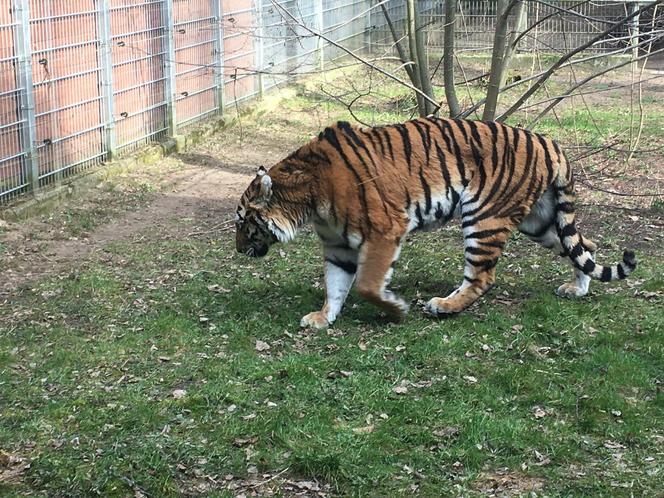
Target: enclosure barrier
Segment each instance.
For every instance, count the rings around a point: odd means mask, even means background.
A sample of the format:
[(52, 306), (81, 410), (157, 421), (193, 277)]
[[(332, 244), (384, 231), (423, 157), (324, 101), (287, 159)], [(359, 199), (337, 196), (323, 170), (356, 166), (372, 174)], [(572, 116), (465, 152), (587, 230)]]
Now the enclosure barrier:
[[(44, 186), (151, 142), (181, 133), (186, 126), (256, 96), (299, 75), (328, 68), (326, 63), (344, 54), (337, 46), (323, 42), (305, 28), (311, 29), (352, 50), (382, 53), (394, 49), (383, 15), (372, 0), (4, 0), (11, 8), (0, 10), (0, 204), (26, 192), (36, 193)], [(595, 23), (560, 13), (538, 27), (539, 36), (530, 37), (525, 43), (530, 47), (558, 50), (588, 38), (626, 8), (623, 2), (591, 2), (585, 12)], [(460, 24), (456, 37), (459, 50), (485, 50), (491, 43), (496, 0), (459, 0)], [(429, 50), (442, 50), (442, 1), (419, 0), (419, 9), (425, 16)], [(405, 14), (404, 1), (390, 0), (385, 4), (396, 25), (403, 27)], [(551, 8), (539, 2), (527, 12), (535, 18), (549, 14)], [(571, 0), (562, 0), (554, 3), (572, 6)], [(286, 12), (298, 19), (297, 23), (287, 20)]]

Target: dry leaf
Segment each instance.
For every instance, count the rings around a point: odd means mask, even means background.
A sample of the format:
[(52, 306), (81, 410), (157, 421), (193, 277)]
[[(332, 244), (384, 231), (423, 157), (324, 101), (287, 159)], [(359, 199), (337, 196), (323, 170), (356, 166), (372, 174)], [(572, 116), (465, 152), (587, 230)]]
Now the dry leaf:
[(392, 391), (397, 394), (404, 394), (408, 393), (408, 389), (406, 386), (401, 385), (393, 387)]
[(533, 413), (535, 418), (538, 419), (545, 418), (543, 417), (547, 416), (547, 412), (545, 410), (538, 406), (536, 406), (535, 408), (534, 406)]
[(367, 434), (373, 432), (375, 426), (372, 424), (364, 427), (355, 428), (354, 427), (353, 432), (357, 434)]
[(463, 379), (470, 383), (477, 383), (477, 378), (473, 376), (467, 375), (468, 376), (463, 376)]
[(459, 428), (455, 426), (449, 426), (432, 432), (435, 437), (449, 438), (453, 437), (459, 434)]
[(173, 391), (172, 394), (175, 399), (181, 399), (185, 397), (187, 393), (187, 391), (183, 389), (177, 389)]
[(269, 350), (270, 349), (270, 345), (266, 342), (260, 340), (256, 340), (255, 347), (256, 350), (260, 352)]
[(625, 449), (625, 446), (615, 441), (610, 440), (606, 440), (603, 444), (603, 446), (609, 449)]

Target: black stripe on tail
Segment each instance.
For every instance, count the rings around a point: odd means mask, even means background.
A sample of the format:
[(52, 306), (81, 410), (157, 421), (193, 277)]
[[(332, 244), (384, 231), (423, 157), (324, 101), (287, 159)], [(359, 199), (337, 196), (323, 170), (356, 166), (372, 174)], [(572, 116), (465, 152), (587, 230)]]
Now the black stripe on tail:
[(623, 254), (623, 260), (619, 264), (608, 266), (599, 265), (594, 262), (592, 253), (584, 246), (582, 238), (576, 228), (574, 222), (575, 217), (573, 208), (574, 196), (571, 177), (568, 168), (568, 164), (561, 164), (558, 174), (553, 185), (556, 197), (556, 210), (555, 221), (557, 233), (564, 250), (575, 266), (585, 274), (596, 280), (607, 282), (625, 278), (636, 269), (637, 263), (634, 252), (626, 250)]

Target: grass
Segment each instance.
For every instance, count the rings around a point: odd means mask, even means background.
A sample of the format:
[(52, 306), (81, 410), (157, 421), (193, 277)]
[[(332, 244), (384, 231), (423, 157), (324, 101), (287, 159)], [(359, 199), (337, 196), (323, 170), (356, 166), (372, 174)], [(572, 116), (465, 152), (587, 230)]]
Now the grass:
[[(254, 473), (271, 475), (282, 470), (292, 479), (326, 483), (332, 493), (344, 495), (459, 494), (476, 491), (490, 472), (506, 466), (519, 476), (541, 479), (548, 496), (653, 496), (662, 488), (661, 451), (664, 398), (658, 387), (664, 367), (662, 301), (643, 290), (663, 288), (661, 257), (645, 255), (636, 282), (607, 286), (595, 285), (588, 300), (559, 300), (551, 288), (568, 277), (568, 268), (521, 240), (512, 243), (500, 267), (500, 286), (474, 309), (450, 320), (434, 321), (415, 308), (403, 325), (388, 324), (372, 307), (352, 296), (334, 330), (314, 333), (297, 328), (299, 317), (321, 305), (321, 268), (314, 236), (304, 235), (301, 241), (258, 262), (234, 255), (231, 239), (154, 242), (141, 246), (117, 244), (108, 249), (119, 264), (91, 263), (73, 278), (45, 280), (23, 292), (1, 312), (4, 331), (0, 336), (0, 448), (33, 458), (21, 484), (0, 487), (3, 494), (18, 496), (28, 489), (59, 496), (125, 496), (137, 490), (151, 496), (176, 496), (202, 485), (214, 490), (213, 482), (243, 485)], [(447, 292), (461, 277), (461, 245), (457, 231), (418, 235), (405, 249), (394, 284), (410, 301)], [(270, 350), (256, 351), (256, 340), (268, 342)], [(406, 393), (396, 394), (394, 386), (406, 386)], [(210, 491), (210, 496), (225, 496), (224, 491)], [(616, 250), (603, 257), (615, 260)], [(187, 392), (176, 400), (176, 390)]]
[[(570, 278), (571, 269), (538, 246), (515, 236), (498, 265), (498, 286), (467, 313), (441, 321), (424, 316), (417, 303), (449, 292), (462, 280), (462, 239), (458, 227), (414, 236), (403, 251), (392, 286), (413, 305), (404, 324), (392, 324), (353, 293), (333, 330), (314, 332), (298, 328), (299, 318), (322, 305), (322, 264), (317, 240), (306, 231), (293, 245), (274, 248), (264, 260), (250, 260), (235, 253), (232, 233), (213, 230), (194, 236), (165, 238), (156, 230), (143, 230), (133, 239), (110, 243), (70, 273), (40, 278), (10, 295), (0, 308), (0, 496), (157, 496), (321, 493), (342, 496), (449, 496), (524, 495), (532, 490), (547, 496), (656, 496), (664, 487), (664, 396), (661, 391), (664, 369), (663, 254), (654, 223), (649, 244), (637, 251), (641, 266), (629, 281), (613, 284), (594, 283), (587, 299), (562, 300), (552, 290)], [(270, 136), (278, 144), (304, 141), (318, 125), (345, 116), (345, 107), (321, 96), (319, 85), (304, 85), (293, 98), (278, 102), (278, 108), (241, 117), (247, 145)], [(116, 165), (96, 199), (53, 215), (70, 235), (83, 236), (119, 213), (117, 204), (104, 211), (103, 204), (116, 196), (133, 211), (162, 186), (162, 168), (178, 171), (179, 165), (160, 163), (143, 172)], [(369, 122), (403, 121), (413, 101), (399, 88), (380, 84), (380, 94), (361, 101), (355, 112)], [(617, 262), (622, 248), (640, 239), (620, 225), (616, 214), (593, 209), (588, 236), (603, 235), (600, 261)], [(546, 118), (538, 130), (578, 143), (596, 143), (596, 124), (574, 109), (560, 108), (561, 123)], [(608, 135), (626, 126), (614, 104), (592, 109), (599, 128)], [(228, 155), (238, 137), (231, 128), (213, 139), (223, 160), (243, 162)], [(661, 117), (649, 116), (643, 140), (661, 141)], [(13, 473), (2, 458), (9, 453), (31, 463)], [(653, 204), (651, 216), (661, 214), (661, 202)]]

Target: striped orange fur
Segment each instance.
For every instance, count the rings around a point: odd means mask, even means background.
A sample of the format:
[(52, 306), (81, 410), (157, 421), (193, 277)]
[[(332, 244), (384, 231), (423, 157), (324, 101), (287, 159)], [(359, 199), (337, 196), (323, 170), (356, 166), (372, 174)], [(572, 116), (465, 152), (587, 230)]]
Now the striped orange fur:
[(587, 293), (590, 279), (609, 281), (624, 278), (637, 267), (633, 252), (625, 251), (622, 263), (607, 267), (594, 263), (596, 246), (575, 228), (573, 174), (565, 155), (557, 143), (539, 134), (498, 123), (428, 117), (388, 126), (361, 128), (342, 121), (322, 131), (319, 136), (255, 178), (244, 193), (236, 213), (237, 250), (252, 256), (264, 256), (273, 242), (292, 240), (301, 226), (310, 222), (323, 243), (326, 281), (326, 302), (321, 310), (302, 317), (302, 326), (325, 327), (335, 320), (354, 281), (361, 296), (385, 310), (395, 320), (403, 319), (408, 305), (387, 288), (405, 236), (412, 231), (440, 227), (455, 216), (460, 216), (464, 235), (465, 263), (463, 283), (447, 297), (433, 297), (425, 308), (436, 317), (462, 311), (488, 291), (495, 282), (495, 266), (510, 234), (517, 228), (532, 239), (568, 258), (574, 267), (574, 280), (558, 288), (560, 296), (581, 296)]

